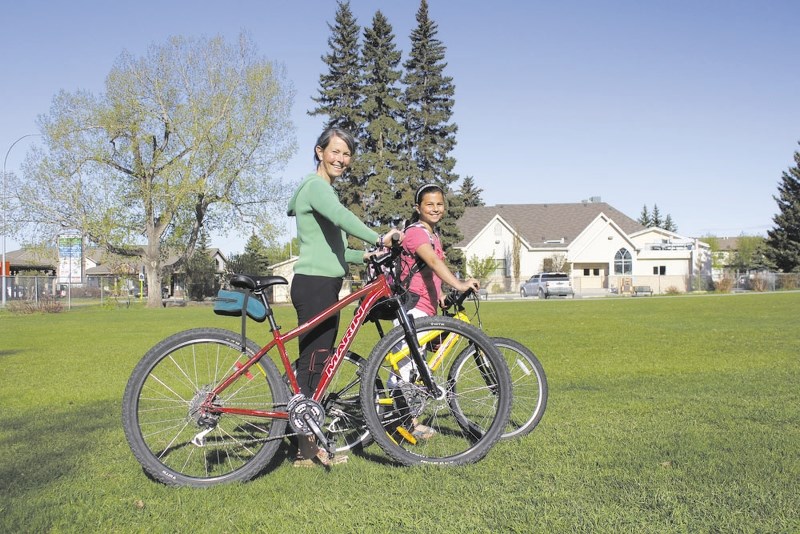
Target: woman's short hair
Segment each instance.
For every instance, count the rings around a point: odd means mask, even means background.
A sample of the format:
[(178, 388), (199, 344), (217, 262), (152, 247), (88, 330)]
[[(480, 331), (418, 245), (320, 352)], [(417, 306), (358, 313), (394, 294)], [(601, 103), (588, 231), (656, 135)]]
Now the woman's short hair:
[(328, 145), (333, 137), (337, 137), (343, 140), (353, 156), (355, 153), (357, 144), (355, 139), (351, 133), (339, 127), (329, 127), (324, 130), (317, 140), (314, 149), (314, 159), (315, 165), (319, 164), (320, 160), (316, 152), (316, 147), (318, 146), (324, 150)]

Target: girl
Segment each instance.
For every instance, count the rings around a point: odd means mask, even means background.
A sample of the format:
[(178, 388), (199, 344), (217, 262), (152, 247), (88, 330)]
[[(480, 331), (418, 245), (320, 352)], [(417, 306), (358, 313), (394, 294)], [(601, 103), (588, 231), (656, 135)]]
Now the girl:
[[(476, 291), (480, 288), (479, 281), (473, 278), (461, 280), (452, 273), (444, 262), (444, 254), (437, 228), (445, 212), (444, 191), (439, 185), (430, 183), (422, 185), (416, 192), (415, 197), (414, 213), (405, 228), (402, 244), (405, 253), (403, 259), (403, 273), (410, 273), (419, 260), (422, 266), (411, 278), (408, 290), (419, 298), (409, 313), (414, 317), (419, 317), (436, 315), (438, 304), (444, 305), (444, 297), (441, 290), (442, 281), (462, 292), (472, 289)], [(390, 378), (389, 387), (396, 387), (404, 380), (408, 381), (414, 369), (414, 365), (410, 358), (405, 358), (399, 364), (399, 376)], [(436, 432), (431, 428), (413, 420), (412, 434), (419, 439), (430, 439)]]

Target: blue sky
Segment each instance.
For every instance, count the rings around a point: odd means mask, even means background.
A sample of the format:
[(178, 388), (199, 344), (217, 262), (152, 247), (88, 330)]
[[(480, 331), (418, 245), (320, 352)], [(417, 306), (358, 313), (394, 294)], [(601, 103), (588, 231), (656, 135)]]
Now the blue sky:
[[(457, 174), (474, 176), (487, 204), (576, 202), (596, 195), (635, 219), (645, 204), (672, 216), (680, 234), (732, 236), (766, 233), (778, 208), (773, 198), (783, 172), (793, 165), (793, 153), (800, 149), (800, 65), (796, 24), (800, 17), (800, 1), (571, 1), (557, 2), (498, 0), (492, 2), (429, 0), (430, 14), (447, 49), (447, 74), (453, 77), (457, 92), (453, 120), (458, 125)], [(163, 43), (170, 35), (235, 37), (244, 29), (251, 35), (263, 56), (283, 63), (297, 92), (293, 113), (299, 149), (282, 173), (287, 180), (296, 180), (311, 170), (311, 151), (323, 119), (306, 115), (317, 89), (336, 8), (335, 0), (259, 1), (168, 1), (106, 2), (77, 0), (69, 2), (32, 1), (7, 3), (0, 10), (3, 27), (0, 37), (0, 155), (8, 154), (7, 171), (16, 172), (35, 137), (23, 140), (7, 152), (17, 138), (36, 131), (36, 116), (46, 112), (58, 90), (103, 92), (106, 75), (123, 49), (140, 56), (151, 43)], [(377, 9), (387, 16), (405, 60), (419, 2), (351, 0), (350, 6), (361, 27), (369, 26)], [(229, 253), (242, 251), (244, 238), (216, 236), (211, 244)], [(18, 245), (9, 238), (9, 251)]]

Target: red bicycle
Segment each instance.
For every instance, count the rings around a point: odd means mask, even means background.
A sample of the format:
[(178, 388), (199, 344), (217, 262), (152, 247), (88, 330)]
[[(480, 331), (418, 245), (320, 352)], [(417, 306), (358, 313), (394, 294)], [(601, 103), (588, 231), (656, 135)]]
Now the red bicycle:
[[(306, 323), (282, 334), (264, 291), (272, 285), (288, 283), (283, 277), (233, 275), (230, 282), (235, 291), (225, 292), (215, 307), (218, 312), (242, 316), (241, 333), (217, 328), (194, 328), (168, 337), (149, 350), (134, 369), (124, 392), (122, 413), (124, 431), (132, 452), (148, 475), (166, 484), (202, 487), (220, 483), (251, 480), (265, 469), (287, 435), (314, 435), (331, 456), (337, 451), (338, 430), (357, 434), (353, 442), (362, 442), (367, 432), (392, 459), (404, 465), (427, 463), (458, 466), (482, 459), (500, 437), (509, 418), (512, 389), (508, 368), (494, 344), (476, 327), (448, 317), (409, 318), (401, 300), (403, 289), (393, 274), (398, 268), (401, 247), (395, 245), (390, 252), (370, 259), (374, 279)], [(293, 367), (286, 352), (286, 344), (350, 304), (360, 302), (334, 353), (326, 361), (320, 383), (310, 398), (300, 393)], [(379, 341), (366, 362), (358, 361), (358, 373), (340, 375), (355, 336), (375, 306), (391, 307), (400, 323)], [(267, 321), (273, 338), (262, 347), (246, 337), (246, 320)], [(400, 376), (393, 355), (400, 349), (413, 361), (413, 374)], [(434, 341), (417, 340), (450, 339), (434, 369), (427, 364), (426, 353), (439, 350)], [(415, 439), (412, 430), (416, 421), (433, 428), (436, 434), (428, 439)], [(458, 362), (458, 372), (450, 372), (454, 362)], [(280, 363), (285, 373), (282, 377), (276, 362)]]

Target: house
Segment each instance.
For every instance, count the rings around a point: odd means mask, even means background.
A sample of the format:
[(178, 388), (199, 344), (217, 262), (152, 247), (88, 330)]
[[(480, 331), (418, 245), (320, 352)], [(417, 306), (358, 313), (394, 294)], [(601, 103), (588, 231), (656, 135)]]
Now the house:
[(279, 303), (285, 303), (290, 302), (290, 287), (294, 272), (294, 266), (298, 259), (297, 255), (291, 258), (270, 266), (269, 265), (270, 274), (277, 276), (283, 276), (289, 283), (288, 285), (280, 284), (272, 286), (272, 302)]
[[(139, 274), (145, 271), (139, 259), (118, 256), (95, 247), (87, 247), (84, 251), (79, 244), (71, 247), (37, 247), (7, 252), (7, 261), (9, 269), (9, 280), (7, 284), (7, 298), (22, 299), (33, 293), (32, 287), (39, 287), (36, 293), (56, 294), (65, 285), (99, 291), (102, 287), (106, 291), (116, 286), (123, 291), (130, 292), (136, 291), (139, 286)], [(163, 281), (171, 296), (185, 296), (185, 271), (175, 268), (176, 256), (171, 256), (162, 265)], [(221, 277), (226, 271), (227, 260), (219, 249), (213, 248), (207, 251), (214, 261), (217, 276)], [(68, 254), (63, 253), (65, 249), (69, 250)]]
[[(271, 302), (276, 303), (287, 303), (291, 302), (290, 289), (294, 274), (294, 266), (299, 258), (293, 255), (291, 258), (269, 266), (270, 275), (283, 276), (289, 283), (288, 285), (280, 284), (271, 286), (272, 294)], [(340, 299), (350, 294), (353, 289), (353, 280), (345, 279), (339, 294)]]
[[(520, 283), (534, 274), (546, 270), (563, 270), (569, 274), (576, 294), (616, 292), (629, 293), (637, 286), (649, 286), (655, 294), (673, 290), (684, 292), (705, 286), (711, 275), (710, 247), (706, 243), (658, 228), (648, 228), (595, 197), (590, 201), (554, 204), (515, 204), (469, 207), (457, 224), (464, 237), (456, 246), (468, 258), (494, 258), (497, 268), (484, 286), (491, 292), (517, 292)], [(515, 241), (518, 241), (519, 279), (514, 279)]]

